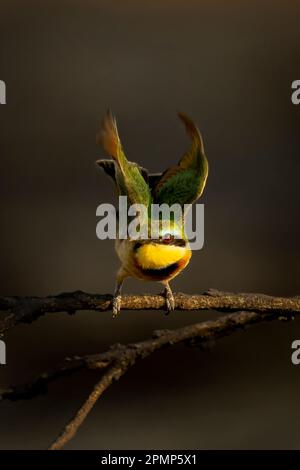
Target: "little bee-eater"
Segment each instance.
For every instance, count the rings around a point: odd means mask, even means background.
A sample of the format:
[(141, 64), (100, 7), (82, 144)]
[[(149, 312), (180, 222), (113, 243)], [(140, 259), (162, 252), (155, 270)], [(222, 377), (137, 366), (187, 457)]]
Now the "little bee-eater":
[[(183, 156), (177, 165), (169, 168), (159, 174), (149, 174), (147, 170), (134, 163), (127, 160), (119, 136), (115, 119), (109, 110), (103, 119), (96, 141), (113, 160), (97, 160), (96, 164), (102, 168), (114, 181), (119, 195), (127, 196), (129, 205), (142, 204), (148, 208), (153, 204), (166, 204), (170, 206), (177, 204), (183, 208), (195, 202), (201, 195), (204, 189), (208, 174), (208, 163), (204, 151), (203, 141), (200, 133), (195, 124), (184, 113), (179, 113), (179, 117), (182, 121), (191, 140), (190, 148)], [(164, 293), (168, 312), (174, 310), (174, 298), (168, 282), (178, 275), (188, 264), (191, 257), (191, 250), (184, 230), (180, 229), (174, 220), (169, 223), (167, 231), (159, 225), (158, 236), (145, 238), (117, 237), (115, 245), (116, 251), (121, 261), (121, 266), (117, 274), (115, 290), (112, 305), (114, 318), (118, 315), (121, 305), (121, 289), (125, 278), (132, 277), (143, 280), (161, 282), (164, 286)]]

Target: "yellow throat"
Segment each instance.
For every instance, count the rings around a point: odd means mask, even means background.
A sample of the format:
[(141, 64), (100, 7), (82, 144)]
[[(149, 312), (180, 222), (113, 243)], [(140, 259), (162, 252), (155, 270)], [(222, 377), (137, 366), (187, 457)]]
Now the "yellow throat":
[(177, 262), (186, 262), (190, 258), (191, 254), (189, 247), (182, 247), (174, 245), (168, 245), (152, 243), (151, 242), (143, 245), (137, 250), (136, 257), (138, 264), (144, 269), (159, 269), (167, 266)]

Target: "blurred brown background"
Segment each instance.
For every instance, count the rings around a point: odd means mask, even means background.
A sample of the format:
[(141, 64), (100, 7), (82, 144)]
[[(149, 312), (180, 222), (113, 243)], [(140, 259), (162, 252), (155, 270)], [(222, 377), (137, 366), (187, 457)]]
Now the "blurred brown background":
[[(291, 104), (291, 81), (300, 78), (299, 2), (273, 1), (131, 1), (86, 0), (34, 1), (2, 0), (0, 6), (0, 78), (7, 84), (7, 105), (0, 107), (0, 186), (1, 222), (0, 241), (1, 295), (46, 295), (79, 289), (91, 292), (112, 292), (118, 262), (111, 242), (96, 240), (96, 206), (114, 200), (112, 183), (94, 168), (94, 161), (102, 155), (94, 140), (99, 120), (109, 105), (117, 116), (120, 134), (129, 158), (156, 172), (178, 161), (188, 142), (175, 113), (179, 108), (195, 119), (203, 134), (211, 169), (203, 201), (205, 205), (205, 248), (195, 253), (188, 270), (173, 282), (174, 290), (198, 294), (211, 287), (223, 290), (285, 295), (300, 294), (299, 267), (299, 134), (300, 108)], [(68, 445), (68, 449), (159, 448), (299, 448), (299, 419), (300, 367), (290, 365), (291, 342), (300, 337), (300, 320), (288, 324), (271, 322), (221, 340), (209, 351), (178, 347), (158, 353), (138, 364), (104, 395), (74, 440)], [(81, 312), (71, 317), (64, 314), (49, 315), (29, 326), (20, 326), (6, 335), (8, 366), (0, 368), (0, 387), (25, 381), (69, 355), (99, 352), (115, 342), (128, 342), (148, 337), (153, 329), (175, 327), (208, 318), (216, 318), (218, 313), (179, 313), (166, 317), (160, 312), (124, 312), (113, 322), (110, 313)], [(0, 448), (46, 448), (81, 403), (97, 377), (86, 373), (51, 384), (48, 394), (29, 401), (1, 403)], [(124, 292), (159, 292), (160, 286), (127, 281)]]

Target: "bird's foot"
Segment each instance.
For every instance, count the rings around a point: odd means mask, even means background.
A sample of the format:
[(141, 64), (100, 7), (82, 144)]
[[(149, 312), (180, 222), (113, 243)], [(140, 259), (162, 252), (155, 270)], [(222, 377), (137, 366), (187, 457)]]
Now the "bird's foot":
[(171, 288), (168, 286), (166, 286), (164, 291), (164, 295), (166, 300), (166, 304), (167, 310), (166, 315), (167, 315), (175, 309), (175, 302), (173, 294)]
[(112, 300), (112, 310), (113, 318), (116, 318), (120, 312), (121, 304), (121, 295), (115, 295)]

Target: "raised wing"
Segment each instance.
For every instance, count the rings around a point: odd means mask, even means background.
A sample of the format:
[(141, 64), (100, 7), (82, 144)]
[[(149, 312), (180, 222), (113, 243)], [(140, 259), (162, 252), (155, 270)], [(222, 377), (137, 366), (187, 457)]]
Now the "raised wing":
[(189, 149), (183, 156), (176, 166), (168, 168), (162, 175), (156, 184), (152, 192), (153, 196), (154, 202), (160, 204), (164, 203), (171, 205), (176, 203), (181, 205), (190, 204), (197, 200), (201, 195), (205, 186), (208, 174), (208, 162), (204, 152), (204, 148), (202, 138), (199, 131), (193, 122), (183, 113), (178, 113), (179, 117), (185, 125), (186, 130), (191, 139), (191, 145)]
[[(116, 173), (115, 166), (116, 164), (114, 160), (108, 159), (100, 159), (96, 161), (95, 160), (95, 164), (101, 168), (116, 184)], [(148, 185), (151, 191), (153, 189), (161, 177), (163, 173), (149, 173), (147, 169), (143, 167), (139, 166), (138, 166), (141, 173), (145, 181)]]
[(121, 142), (118, 133), (116, 121), (109, 110), (103, 119), (97, 138), (97, 143), (102, 146), (105, 152), (114, 159), (113, 166), (109, 164), (107, 160), (100, 160), (95, 162), (100, 166), (115, 180), (119, 191), (119, 195), (127, 195), (129, 200), (129, 204), (144, 204), (148, 207), (151, 202), (151, 193), (148, 185), (143, 177), (139, 166), (135, 163), (128, 161), (123, 150)]

